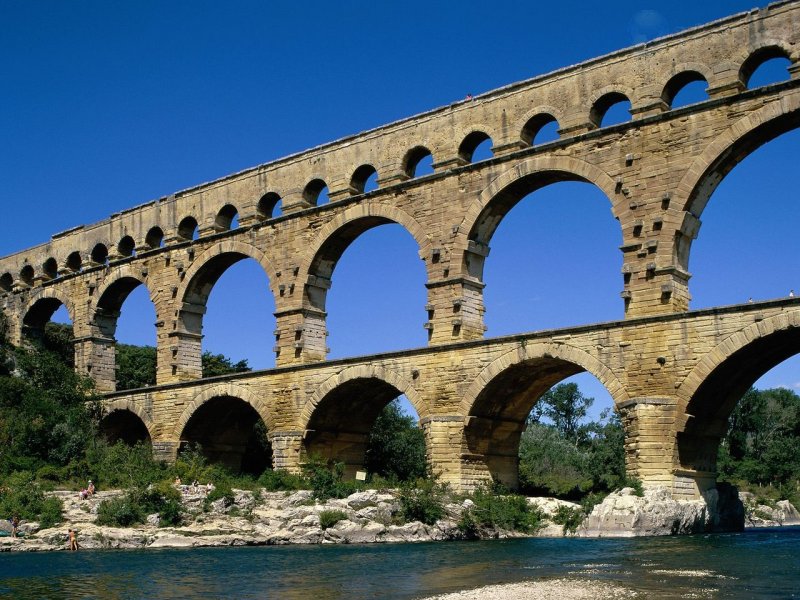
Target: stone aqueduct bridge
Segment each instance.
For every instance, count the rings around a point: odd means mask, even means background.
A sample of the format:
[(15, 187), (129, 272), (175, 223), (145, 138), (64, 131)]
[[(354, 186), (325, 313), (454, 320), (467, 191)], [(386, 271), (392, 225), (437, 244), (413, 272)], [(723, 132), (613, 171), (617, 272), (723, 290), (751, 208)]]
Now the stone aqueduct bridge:
[[(0, 259), (0, 305), (10, 321), (14, 342), (43, 327), (60, 304), (66, 306), (74, 324), (76, 365), (105, 392), (106, 426), (124, 437), (138, 430), (164, 457), (174, 456), (181, 440), (197, 440), (223, 460), (241, 461), (256, 416), (267, 425), (276, 467), (297, 468), (305, 452), (319, 451), (357, 466), (363, 458), (365, 433), (384, 404), (402, 392), (416, 407), (426, 434), (429, 461), (447, 480), (466, 487), (491, 475), (515, 483), (517, 446), (526, 415), (543, 391), (569, 375), (588, 370), (606, 386), (624, 419), (627, 468), (649, 485), (667, 484), (677, 497), (695, 497), (714, 484), (716, 447), (736, 400), (764, 372), (800, 350), (800, 301), (787, 300), (689, 312), (689, 254), (706, 204), (719, 181), (752, 150), (800, 124), (800, 2), (790, 1), (742, 14), (513, 85), (226, 177), (111, 216), (106, 221), (57, 234), (46, 244)], [(560, 180), (588, 181), (604, 191), (623, 238), (620, 283), (625, 321), (484, 340), (482, 289), (483, 266), (495, 228), (515, 203), (534, 190)], [(326, 362), (326, 296), (338, 258), (359, 234), (386, 223), (400, 223), (415, 239), (427, 272), (428, 348)], [(276, 305), (275, 369), (219, 379), (201, 379), (202, 316), (212, 286), (230, 265), (248, 256), (257, 260), (268, 274)], [(140, 284), (147, 287), (157, 312), (157, 386), (141, 390), (114, 393), (116, 320), (127, 295)], [(749, 77), (761, 63), (776, 56), (790, 59), (789, 78), (783, 83), (748, 90)], [(671, 101), (683, 86), (699, 79), (708, 83), (708, 100), (673, 111)], [(632, 121), (602, 128), (604, 111), (623, 98), (630, 100)], [(559, 140), (536, 145), (536, 132), (551, 120), (559, 123)], [(490, 137), (494, 158), (471, 163), (473, 148)], [(415, 178), (416, 163), (432, 153), (435, 173)], [(377, 171), (379, 188), (364, 194), (364, 181)], [(317, 197), (327, 185), (330, 202), (317, 206)]]

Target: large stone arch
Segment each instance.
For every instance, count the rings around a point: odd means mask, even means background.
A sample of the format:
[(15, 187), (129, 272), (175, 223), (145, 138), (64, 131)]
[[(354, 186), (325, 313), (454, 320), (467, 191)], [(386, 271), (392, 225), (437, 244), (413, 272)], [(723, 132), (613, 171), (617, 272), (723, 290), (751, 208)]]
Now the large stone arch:
[(428, 414), (423, 401), (409, 381), (395, 373), (373, 365), (363, 365), (348, 368), (325, 381), (304, 406), (299, 419), (299, 425), (303, 432), (303, 450), (307, 456), (316, 456), (343, 463), (348, 477), (363, 468), (370, 433), (378, 416), (385, 406), (403, 392), (421, 416)]
[(700, 217), (711, 195), (723, 178), (741, 161), (759, 147), (784, 133), (800, 126), (800, 91), (788, 92), (780, 99), (752, 112), (741, 118), (716, 137), (693, 162), (675, 189), (674, 200), (683, 210), (692, 214), (696, 217)]
[(681, 412), (686, 412), (699, 389), (717, 369), (739, 352), (750, 346), (755, 342), (762, 340), (776, 333), (796, 329), (800, 334), (800, 310), (794, 310), (785, 313), (757, 321), (724, 339), (702, 358), (681, 382), (677, 390), (677, 395)]
[(13, 333), (17, 340), (21, 340), (25, 326), (32, 327), (44, 326), (56, 310), (63, 305), (66, 309), (76, 331), (86, 325), (75, 321), (77, 316), (73, 299), (68, 295), (64, 293), (63, 289), (55, 286), (36, 288), (31, 294), (19, 318), (18, 329)]
[(383, 219), (385, 223), (393, 222), (402, 226), (414, 239), (418, 245), (420, 258), (427, 256), (427, 252), (431, 242), (424, 228), (411, 216), (400, 208), (368, 201), (366, 201), (356, 206), (352, 206), (339, 213), (330, 221), (320, 229), (309, 249), (304, 255), (300, 263), (299, 273), (308, 277), (310, 268), (316, 257), (328, 241), (349, 224), (365, 218), (371, 218)]
[(461, 413), (466, 416), (471, 413), (479, 397), (489, 383), (510, 367), (541, 358), (548, 359), (554, 359), (573, 364), (597, 378), (604, 386), (611, 396), (615, 404), (618, 405), (630, 399), (624, 385), (610, 368), (595, 357), (576, 347), (568, 344), (548, 342), (522, 343), (516, 348), (509, 351), (497, 358), (484, 368), (467, 389), (461, 402)]
[(759, 320), (730, 335), (715, 346), (692, 370), (681, 383), (677, 390), (678, 402), (675, 427), (675, 454), (673, 460), (674, 468), (693, 479), (699, 491), (712, 488), (716, 481), (716, 466), (719, 443), (727, 431), (729, 418), (737, 403), (758, 378), (778, 364), (800, 352), (800, 310), (793, 310), (763, 320)]
[(255, 246), (238, 240), (228, 239), (218, 242), (208, 247), (195, 257), (191, 265), (187, 270), (177, 291), (177, 297), (186, 302), (187, 294), (197, 282), (198, 275), (209, 268), (211, 262), (221, 256), (228, 255), (234, 260), (222, 266), (221, 273), (234, 263), (247, 258), (251, 258), (257, 261), (265, 271), (272, 286), (276, 278), (276, 270), (267, 254)]
[(174, 430), (180, 448), (185, 443), (195, 447), (209, 462), (223, 465), (235, 472), (245, 472), (258, 475), (273, 464), (273, 450), (269, 440), (272, 421), (266, 402), (244, 386), (228, 382), (218, 384), (205, 389), (198, 393), (182, 414)]
[(387, 383), (405, 395), (416, 411), (421, 419), (429, 415), (429, 409), (427, 404), (408, 379), (395, 372), (376, 365), (360, 365), (346, 368), (338, 373), (329, 377), (318, 386), (313, 394), (304, 405), (298, 418), (298, 429), (305, 430), (320, 402), (333, 390), (350, 381), (358, 379), (377, 379)]
[(586, 371), (598, 378), (608, 390), (617, 406), (629, 399), (627, 391), (611, 369), (585, 351), (568, 344), (536, 342), (530, 344), (524, 343), (500, 356), (483, 369), (466, 391), (461, 404), (461, 411), (464, 417), (463, 453), (470, 457), (472, 476), (478, 481), (498, 480), (512, 488), (518, 486), (519, 444), (531, 409), (542, 395), (555, 384), (572, 375)]
[(300, 262), (299, 269), (299, 278), (305, 285), (304, 302), (314, 309), (324, 310), (325, 300), (328, 285), (325, 280), (329, 280), (333, 270), (320, 268), (322, 262), (330, 263), (324, 255), (327, 251), (338, 259), (352, 242), (365, 232), (377, 226), (392, 223), (400, 225), (411, 235), (418, 245), (420, 258), (424, 259), (430, 252), (431, 241), (423, 227), (406, 212), (393, 206), (366, 201), (359, 205), (350, 207), (338, 214), (321, 229)]
[[(103, 415), (100, 421), (100, 425), (101, 433), (103, 430), (103, 422), (117, 414), (126, 413), (134, 416), (138, 418), (147, 433), (147, 440), (152, 440), (154, 431), (154, 425), (152, 417), (149, 412), (140, 405), (129, 398), (116, 398), (114, 399), (105, 401), (102, 406), (103, 410)], [(117, 439), (124, 439), (123, 435)]]
[(257, 395), (248, 388), (233, 382), (226, 382), (213, 385), (204, 389), (194, 396), (192, 400), (186, 406), (177, 420), (173, 429), (174, 440), (180, 438), (188, 422), (198, 409), (211, 399), (223, 397), (237, 398), (249, 404), (258, 414), (270, 431), (274, 426), (274, 419), (267, 400)]
[[(617, 192), (614, 180), (602, 169), (585, 161), (571, 157), (537, 156), (522, 160), (496, 177), (467, 208), (458, 230), (450, 260), (451, 274), (464, 267), (464, 257), (471, 244), (487, 246), (499, 223), (520, 200), (529, 194), (550, 184), (562, 181), (582, 181), (595, 185), (605, 194), (611, 204), (612, 215), (618, 220), (628, 207), (624, 205), (625, 196)], [(469, 272), (482, 279), (482, 261), (476, 260), (477, 266)], [(489, 214), (492, 205), (498, 203), (498, 215)], [(483, 223), (489, 223), (485, 226), (481, 232)]]

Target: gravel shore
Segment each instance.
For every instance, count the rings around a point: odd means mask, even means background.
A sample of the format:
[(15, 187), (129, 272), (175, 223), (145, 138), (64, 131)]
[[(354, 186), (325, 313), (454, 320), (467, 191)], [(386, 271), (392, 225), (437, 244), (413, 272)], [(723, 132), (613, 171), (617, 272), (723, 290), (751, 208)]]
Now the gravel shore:
[(564, 579), (554, 579), (543, 581), (534, 581), (487, 586), (470, 590), (429, 597), (424, 600), (514, 600), (525, 599), (548, 600), (580, 600), (636, 598), (640, 596), (631, 589), (612, 583), (595, 581)]

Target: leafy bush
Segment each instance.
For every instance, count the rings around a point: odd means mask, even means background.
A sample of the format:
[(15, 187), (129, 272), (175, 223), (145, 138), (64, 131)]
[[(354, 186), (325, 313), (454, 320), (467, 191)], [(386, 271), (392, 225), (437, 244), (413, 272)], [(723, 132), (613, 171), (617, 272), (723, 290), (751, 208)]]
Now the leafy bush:
[(281, 469), (274, 470), (272, 469), (266, 469), (258, 479), (258, 484), (262, 486), (267, 491), (289, 491), (303, 489), (310, 484), (300, 476)]
[(447, 488), (432, 479), (419, 479), (415, 482), (402, 485), (400, 489), (400, 515), (405, 522), (418, 521), (431, 526), (445, 515), (444, 504), (447, 494)]
[(303, 473), (309, 484), (315, 498), (322, 500), (347, 497), (358, 489), (354, 483), (343, 481), (345, 463), (335, 462), (330, 464), (324, 459), (318, 456), (313, 456), (303, 466)]
[(87, 451), (87, 463), (96, 485), (107, 489), (145, 487), (151, 484), (170, 477), (169, 466), (153, 459), (151, 445), (140, 442), (133, 446), (129, 446), (119, 440), (116, 444), (110, 445), (100, 442)]
[(524, 496), (514, 495), (500, 495), (487, 488), (479, 488), (470, 496), (474, 505), (465, 511), (466, 517), (462, 512), (462, 518), (459, 526), (465, 534), (480, 527), (484, 527), (528, 533), (534, 531), (540, 527), (543, 519), (542, 513), (535, 507), (531, 506)]
[(340, 521), (345, 520), (349, 517), (346, 513), (340, 510), (322, 510), (319, 515), (321, 529), (325, 530), (336, 525)]
[(215, 486), (207, 495), (204, 500), (204, 505), (205, 509), (208, 509), (212, 503), (221, 499), (224, 500), (224, 506), (231, 506), (235, 500), (235, 496), (229, 482), (225, 480), (221, 480)]
[(155, 513), (159, 515), (160, 525), (179, 525), (182, 521), (180, 493), (167, 482), (163, 482), (156, 485), (151, 485), (144, 488), (136, 488), (132, 489), (122, 496), (101, 502), (98, 508), (97, 524), (124, 527), (144, 523), (146, 516)]
[(33, 476), (30, 472), (18, 472), (7, 477), (0, 489), (0, 513), (5, 519), (16, 515), (25, 520), (39, 521), (43, 528), (50, 527), (62, 521), (62, 504), (57, 498), (51, 497), (46, 499), (40, 486), (34, 481)]
[(103, 501), (98, 505), (97, 520), (97, 524), (111, 526), (126, 527), (144, 522), (144, 512), (131, 496), (129, 493), (123, 496)]
[(581, 524), (585, 520), (586, 514), (581, 508), (564, 505), (560, 505), (557, 509), (551, 519), (554, 523), (562, 525), (564, 533), (574, 533)]

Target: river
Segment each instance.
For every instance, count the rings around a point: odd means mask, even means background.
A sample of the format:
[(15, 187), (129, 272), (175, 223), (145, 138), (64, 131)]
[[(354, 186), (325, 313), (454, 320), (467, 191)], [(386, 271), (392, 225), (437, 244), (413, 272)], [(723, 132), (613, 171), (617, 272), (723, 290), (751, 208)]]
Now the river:
[(0, 595), (13, 598), (151, 598), (172, 599), (195, 598), (364, 599), (371, 598), (408, 599), (491, 584), (555, 577), (584, 578), (618, 582), (639, 592), (641, 598), (800, 598), (800, 527), (749, 530), (745, 533), (673, 537), (616, 539), (526, 539), (439, 543), (128, 550), (39, 553), (8, 553), (0, 556)]

